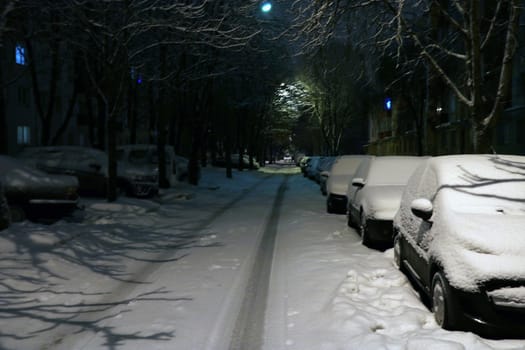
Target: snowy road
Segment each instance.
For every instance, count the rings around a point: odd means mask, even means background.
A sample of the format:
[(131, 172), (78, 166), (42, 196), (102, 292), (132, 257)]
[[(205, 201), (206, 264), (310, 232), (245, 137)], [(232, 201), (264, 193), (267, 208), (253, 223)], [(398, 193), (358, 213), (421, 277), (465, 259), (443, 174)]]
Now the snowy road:
[(26, 223), (14, 225), (0, 235), (0, 349), (105, 349), (258, 350), (407, 349), (435, 348), (450, 349), (525, 349), (525, 341), (513, 340), (490, 341), (469, 333), (443, 331), (437, 327), (431, 314), (421, 302), (402, 274), (392, 266), (392, 251), (380, 252), (362, 246), (356, 233), (347, 227), (343, 216), (326, 214), (323, 199), (316, 185), (300, 176), (269, 175), (251, 172), (235, 173), (235, 181), (224, 179), (223, 170), (205, 169), (203, 181), (199, 188), (182, 185), (163, 194), (159, 202), (124, 198), (112, 204), (97, 200), (86, 201), (86, 219), (81, 223), (62, 222), (49, 226)]

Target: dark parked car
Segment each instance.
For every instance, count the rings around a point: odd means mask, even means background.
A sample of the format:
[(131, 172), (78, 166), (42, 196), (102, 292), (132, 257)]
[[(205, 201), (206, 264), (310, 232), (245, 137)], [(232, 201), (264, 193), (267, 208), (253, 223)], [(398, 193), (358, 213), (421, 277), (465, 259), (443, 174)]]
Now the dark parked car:
[(402, 198), (400, 208), (394, 219), (394, 257), (399, 268), (408, 275), (420, 292), (431, 301), (436, 321), (444, 328), (477, 332), (486, 337), (525, 337), (525, 156), (469, 155), (430, 157), (416, 170), (408, 182)]
[(364, 245), (392, 245), (392, 221), (398, 209), (404, 187), (412, 173), (425, 158), (408, 156), (382, 156), (366, 158), (362, 160), (348, 188), (348, 225), (357, 225)]
[[(148, 167), (152, 173), (158, 172), (158, 154), (157, 145), (153, 144), (129, 144), (127, 145), (122, 145), (117, 147), (117, 156), (118, 160), (132, 166)], [(172, 146), (166, 145), (165, 148), (166, 176), (171, 186), (175, 185), (176, 181), (183, 181), (187, 179), (188, 175), (188, 159), (185, 158), (176, 154)]]
[(9, 207), (9, 217), (11, 222), (17, 222), (25, 220), (27, 218), (32, 220), (47, 219), (54, 219), (71, 214), (77, 208), (78, 200), (78, 182), (76, 178), (72, 176), (62, 175), (50, 175), (26, 165), (14, 158), (7, 156), (0, 156), (0, 180), (3, 185), (6, 200)]
[[(88, 196), (104, 196), (107, 190), (108, 168), (108, 161), (107, 154), (100, 150), (86, 147), (74, 146), (50, 146), (46, 147), (29, 147), (23, 150), (18, 156), (23, 161), (47, 173), (72, 175), (78, 178), (80, 194)], [(158, 193), (158, 173), (145, 166), (136, 166), (119, 162), (117, 170), (117, 185), (120, 191), (130, 196), (143, 197), (149, 197)]]

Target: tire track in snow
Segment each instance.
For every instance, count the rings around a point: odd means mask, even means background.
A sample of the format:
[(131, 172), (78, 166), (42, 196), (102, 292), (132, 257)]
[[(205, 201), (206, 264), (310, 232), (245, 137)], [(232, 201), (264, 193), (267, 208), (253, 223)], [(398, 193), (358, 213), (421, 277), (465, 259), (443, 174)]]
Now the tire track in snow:
[[(78, 328), (84, 329), (99, 329), (103, 332), (106, 328), (106, 322), (108, 319), (106, 315), (110, 315), (112, 311), (140, 297), (135, 291), (136, 287), (143, 284), (147, 284), (146, 278), (162, 267), (163, 263), (147, 263), (137, 270), (133, 272), (129, 279), (122, 281), (106, 296), (94, 301), (94, 311), (84, 311), (67, 325), (62, 325), (63, 329), (53, 337), (53, 342), (49, 344), (42, 344), (42, 349), (55, 348), (64, 348), (64, 343), (69, 345), (74, 344), (75, 348), (89, 343), (91, 339), (97, 336), (96, 331), (77, 340), (78, 334)], [(239, 202), (245, 198), (262, 184), (272, 177), (267, 175), (246, 189), (212, 213), (206, 219), (199, 222), (200, 223), (190, 229), (195, 233), (190, 236), (184, 237), (184, 241), (190, 242), (201, 235), (202, 231), (209, 227), (212, 223), (231, 209)], [(160, 262), (177, 261), (185, 256), (174, 257), (179, 249), (185, 246), (185, 242), (180, 242), (180, 247), (172, 247), (168, 246), (166, 251), (153, 257), (152, 260)], [(166, 291), (160, 290), (154, 290), (153, 294), (158, 292), (163, 293)], [(101, 306), (105, 306), (102, 311), (95, 310)]]
[(263, 344), (264, 325), (264, 321), (274, 249), (275, 239), (277, 232), (281, 209), (289, 175), (285, 177), (278, 190), (268, 221), (255, 257), (254, 264), (247, 287), (245, 296), (237, 319), (230, 346), (230, 350), (238, 350), (249, 349), (254, 350), (261, 349)]

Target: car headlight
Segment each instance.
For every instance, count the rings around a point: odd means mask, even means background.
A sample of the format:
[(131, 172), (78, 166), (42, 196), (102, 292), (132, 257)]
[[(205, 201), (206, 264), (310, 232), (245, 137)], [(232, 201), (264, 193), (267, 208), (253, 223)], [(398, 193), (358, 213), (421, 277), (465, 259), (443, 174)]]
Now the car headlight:
[(503, 288), (487, 292), (488, 298), (497, 306), (504, 307), (521, 309), (525, 309), (525, 287), (511, 287)]

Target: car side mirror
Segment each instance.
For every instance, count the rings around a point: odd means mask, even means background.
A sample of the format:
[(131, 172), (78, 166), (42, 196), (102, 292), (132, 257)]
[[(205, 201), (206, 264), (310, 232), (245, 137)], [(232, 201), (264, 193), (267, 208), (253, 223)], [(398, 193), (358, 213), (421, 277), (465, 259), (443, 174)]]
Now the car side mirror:
[(427, 199), (423, 198), (421, 198), (413, 200), (410, 207), (412, 212), (416, 217), (420, 218), (425, 221), (427, 221), (432, 217), (433, 213), (433, 205), (431, 201)]
[(363, 178), (354, 178), (352, 181), (352, 186), (356, 187), (361, 188), (365, 186), (365, 182)]
[(330, 176), (330, 172), (328, 171), (323, 171), (320, 173), (321, 177), (325, 177), (328, 178)]

